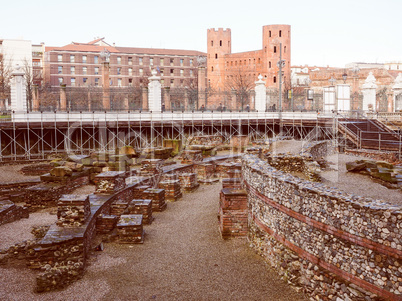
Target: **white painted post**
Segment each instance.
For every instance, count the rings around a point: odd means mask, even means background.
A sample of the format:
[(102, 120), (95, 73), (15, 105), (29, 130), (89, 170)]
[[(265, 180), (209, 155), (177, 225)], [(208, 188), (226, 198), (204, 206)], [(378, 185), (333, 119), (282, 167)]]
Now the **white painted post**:
[(364, 83), (362, 87), (363, 93), (363, 99), (362, 110), (367, 111), (374, 111), (376, 107), (376, 88), (378, 87), (376, 84), (376, 80), (372, 72), (370, 72)]
[(393, 94), (393, 112), (401, 112), (402, 110), (402, 73), (399, 73), (392, 88)]
[(156, 76), (157, 73), (156, 70), (152, 70), (151, 74), (153, 75), (149, 77), (148, 92), (148, 109), (151, 111), (155, 112), (160, 112), (162, 108), (161, 99), (161, 88), (160, 77)]
[(17, 65), (15, 69), (12, 73), (11, 90), (11, 110), (12, 110), (16, 112), (27, 112), (26, 84), (24, 76), (25, 74), (23, 71), (20, 66)]
[(348, 111), (351, 109), (350, 98), (350, 85), (346, 84), (340, 84), (338, 85), (337, 86), (337, 110), (344, 111)]
[(260, 112), (265, 112), (266, 110), (266, 99), (267, 101), (266, 94), (266, 88), (265, 83), (266, 82), (262, 81), (263, 76), (260, 74), (258, 77), (258, 81), (255, 82), (256, 85), (255, 90), (255, 110), (256, 110)]

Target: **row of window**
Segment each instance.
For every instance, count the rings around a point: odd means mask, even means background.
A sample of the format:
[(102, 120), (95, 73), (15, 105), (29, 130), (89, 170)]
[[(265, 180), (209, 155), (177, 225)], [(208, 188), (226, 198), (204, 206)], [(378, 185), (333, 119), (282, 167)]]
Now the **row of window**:
[[(283, 33), (282, 30), (279, 30), (278, 35), (280, 37), (282, 37)], [(272, 32), (270, 29), (269, 33), (269, 37), (272, 37)], [(288, 35), (290, 38), (290, 31), (288, 31)]]
[[(70, 77), (70, 85), (74, 87), (75, 86), (77, 86), (78, 82), (76, 78), (72, 77), (71, 79)], [(87, 86), (89, 83), (89, 79), (87, 78), (83, 78), (82, 81), (83, 86)], [(117, 81), (117, 87), (122, 87), (122, 82), (123, 82), (122, 78), (118, 78)], [(94, 80), (94, 84), (95, 86), (99, 86), (99, 84), (100, 78), (95, 78)], [(64, 78), (59, 76), (58, 80), (59, 84), (63, 84), (64, 80)], [(129, 79), (128, 80), (128, 86), (133, 86), (133, 79), (131, 78)], [(170, 79), (170, 86), (173, 87), (175, 83), (175, 79)], [(165, 85), (165, 80), (161, 78), (161, 85)], [(180, 82), (181, 86), (184, 82), (185, 81), (181, 78)], [(113, 86), (113, 82), (114, 81), (110, 80), (110, 85)], [(142, 79), (140, 79), (140, 83), (143, 83)]]
[[(74, 66), (70, 66), (70, 74), (74, 75), (75, 73), (76, 75), (76, 67)], [(87, 75), (88, 73), (88, 67), (84, 66), (82, 68), (82, 75)], [(99, 67), (94, 67), (94, 75), (96, 75), (100, 74), (99, 71)], [(63, 66), (58, 66), (58, 74), (63, 74)], [(118, 67), (116, 71), (118, 75), (122, 75), (122, 68)], [(133, 68), (128, 68), (128, 75), (131, 76), (133, 75)], [(165, 70), (163, 69), (159, 69), (158, 67), (158, 70), (161, 76), (164, 76)], [(140, 76), (144, 75), (144, 69), (140, 68), (138, 72)], [(184, 76), (184, 69), (180, 69), (180, 76)], [(190, 68), (190, 76), (194, 76), (194, 71)], [(176, 69), (170, 69), (170, 75), (174, 75), (174, 70)]]
[[(74, 55), (70, 54), (70, 63), (78, 63), (78, 60), (76, 59), (76, 55)], [(88, 56), (86, 55), (82, 55), (81, 58), (81, 63), (88, 63)], [(93, 59), (93, 63), (95, 64), (99, 64), (99, 56), (94, 54)], [(144, 60), (143, 56), (138, 58), (138, 62), (139, 66), (144, 64)], [(165, 64), (165, 59), (163, 58), (159, 58), (159, 66), (164, 66)], [(122, 57), (117, 55), (116, 60), (117, 64), (122, 64)], [(63, 54), (58, 54), (58, 58), (57, 61), (59, 62), (63, 62)], [(171, 59), (167, 59), (170, 65), (170, 66), (174, 66), (174, 58), (169, 58)], [(128, 57), (128, 62), (127, 60), (128, 65), (132, 65), (133, 63), (133, 57)], [(154, 63), (154, 58), (149, 58), (149, 65), (153, 65)], [(180, 66), (184, 66), (185, 60), (180, 58), (179, 63), (180, 61)], [(193, 67), (193, 59), (189, 59), (189, 65)]]
[[(221, 40), (220, 39), (219, 44), (220, 47), (223, 46), (223, 41)], [(211, 40), (211, 46), (214, 46), (214, 42), (215, 41)], [(228, 41), (228, 47), (230, 47), (230, 41)]]

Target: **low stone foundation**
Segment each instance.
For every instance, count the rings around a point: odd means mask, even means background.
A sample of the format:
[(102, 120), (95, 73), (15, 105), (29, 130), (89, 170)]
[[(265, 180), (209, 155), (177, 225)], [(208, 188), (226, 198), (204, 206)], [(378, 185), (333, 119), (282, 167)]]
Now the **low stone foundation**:
[(57, 204), (58, 209), (57, 214), (58, 219), (56, 223), (58, 226), (65, 227), (78, 227), (83, 225), (90, 215), (90, 206), (89, 199), (88, 195), (63, 195), (59, 200)]
[(354, 149), (348, 149), (344, 151), (347, 154), (366, 157), (375, 160), (380, 161), (384, 161), (397, 164), (402, 164), (402, 161), (399, 160), (399, 156), (398, 153), (394, 152), (380, 151), (372, 150), (368, 150), (360, 149), (362, 150)]
[(133, 214), (142, 215), (142, 218), (143, 224), (151, 224), (153, 220), (152, 211), (152, 200), (146, 199), (133, 199), (129, 204), (127, 210), (127, 214)]
[(119, 219), (119, 217), (115, 215), (102, 214), (100, 215), (99, 215), (96, 221), (96, 233), (99, 234), (106, 234), (111, 232), (115, 227)]
[(63, 194), (68, 194), (75, 189), (87, 184), (88, 184), (88, 173), (84, 173), (76, 176), (71, 177), (67, 180), (62, 182), (47, 182), (43, 183), (27, 188), (24, 197), (24, 201), (31, 212), (39, 208), (44, 208), (57, 205), (55, 204)]
[(22, 218), (29, 218), (29, 213), (28, 208), (15, 205), (14, 203), (8, 200), (0, 200), (0, 225), (1, 225), (12, 222), (18, 220)]
[(119, 220), (116, 226), (117, 238), (119, 243), (144, 243), (144, 234), (142, 220), (142, 215), (130, 214), (132, 215), (122, 215)]
[(220, 206), (218, 218), (219, 218), (219, 228), (222, 238), (225, 239), (233, 237), (246, 237), (248, 232), (248, 221), (247, 198), (247, 194), (245, 190), (241, 190), (229, 188), (223, 188), (220, 194), (220, 201), (219, 206)]
[(184, 191), (188, 192), (192, 192), (193, 191), (199, 187), (199, 184), (197, 180), (197, 174), (195, 173), (183, 173), (179, 175), (180, 184)]
[(238, 189), (242, 189), (242, 182), (241, 178), (224, 178), (226, 179), (222, 179), (222, 187), (223, 189), (227, 188)]
[(165, 199), (169, 201), (176, 201), (180, 198), (182, 197), (181, 187), (180, 184), (180, 180), (165, 180), (167, 181), (163, 181), (159, 182), (159, 188), (165, 190)]
[(152, 200), (152, 210), (155, 211), (162, 211), (166, 209), (167, 205), (165, 201), (165, 190), (163, 189), (155, 189), (149, 188), (143, 192), (143, 199), (148, 199)]

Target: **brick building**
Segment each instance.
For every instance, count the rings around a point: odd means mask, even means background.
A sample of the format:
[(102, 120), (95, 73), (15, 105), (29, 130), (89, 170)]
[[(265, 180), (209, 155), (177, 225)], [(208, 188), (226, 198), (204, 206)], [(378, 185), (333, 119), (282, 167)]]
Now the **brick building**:
[(103, 37), (87, 43), (73, 43), (60, 47), (46, 47), (45, 58), (45, 82), (49, 82), (51, 86), (58, 86), (63, 83), (68, 86), (76, 87), (95, 86), (102, 86), (102, 67), (103, 59), (100, 52), (107, 50), (110, 54), (109, 73), (111, 87), (115, 87), (146, 86), (151, 69), (157, 69), (158, 75), (162, 77), (161, 82), (164, 87), (183, 87), (188, 86), (197, 81), (197, 57), (207, 55), (200, 51), (146, 48), (120, 47), (106, 43)]
[[(282, 60), (286, 61), (283, 70), (284, 82), (290, 81), (291, 49), (291, 25), (267, 25), (263, 26), (262, 45), (262, 49), (258, 50), (238, 53), (231, 53), (231, 47), (232, 43), (231, 38), (231, 30), (221, 28), (217, 29), (208, 29), (207, 36), (207, 64), (208, 68), (207, 77), (209, 86), (213, 89), (223, 90), (232, 89), (237, 89), (236, 85), (242, 85), (253, 86), (259, 74), (263, 76), (267, 87), (274, 88), (278, 88), (279, 78), (278, 80), (279, 68), (277, 64), (280, 59), (280, 44), (282, 44)], [(233, 83), (239, 81), (243, 83)]]

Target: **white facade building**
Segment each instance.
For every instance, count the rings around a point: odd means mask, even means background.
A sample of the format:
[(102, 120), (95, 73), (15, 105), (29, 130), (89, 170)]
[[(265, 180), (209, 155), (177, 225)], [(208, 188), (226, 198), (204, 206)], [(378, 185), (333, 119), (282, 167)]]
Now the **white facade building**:
[(3, 55), (4, 59), (4, 63), (13, 70), (15, 69), (17, 65), (23, 67), (27, 65), (32, 71), (32, 45), (31, 41), (23, 40), (19, 40), (5, 39), (0, 41), (0, 51)]

